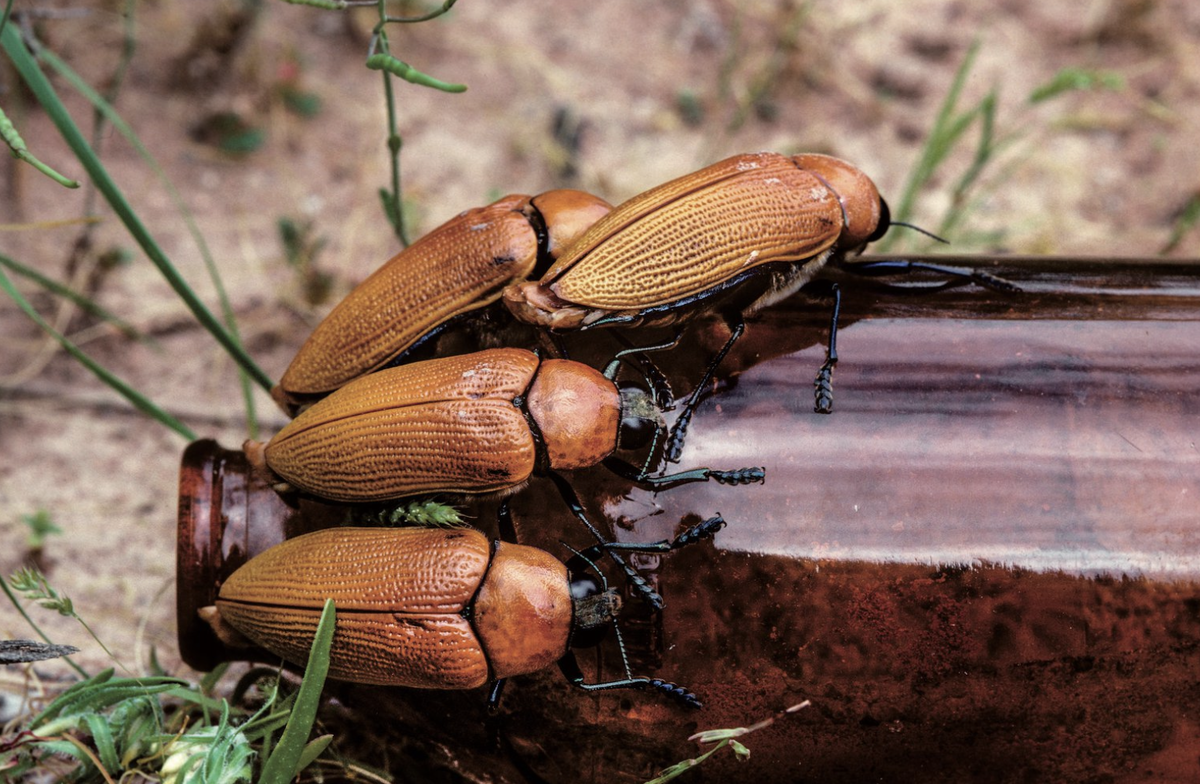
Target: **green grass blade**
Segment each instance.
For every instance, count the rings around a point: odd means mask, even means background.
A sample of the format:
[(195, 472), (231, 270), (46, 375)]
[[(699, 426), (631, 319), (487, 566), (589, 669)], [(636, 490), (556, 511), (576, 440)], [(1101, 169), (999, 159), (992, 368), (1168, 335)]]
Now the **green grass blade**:
[(12, 284), (6, 273), (0, 270), (0, 286), (35, 323), (50, 335), (70, 354), (101, 380), (127, 399), (134, 407), (178, 433), (190, 441), (197, 438), (196, 434), (185, 425), (118, 377), (96, 362), (67, 338), (56, 331), (50, 324), (45, 321)]
[(321, 693), (329, 668), (329, 654), (335, 627), (336, 615), (333, 599), (327, 599), (318, 625), (308, 662), (292, 714), (278, 744), (265, 764), (259, 780), (260, 784), (286, 784), (296, 777), (300, 770), (305, 748), (314, 723)]
[(25, 47), (17, 31), (8, 25), (0, 34), (0, 43), (22, 77), (100, 191), (142, 249), (156, 266), (199, 321), (214, 337), (238, 364), (244, 368), (266, 391), (272, 387), (272, 381), (219, 322), (188, 286), (164, 252), (151, 236), (77, 127), (46, 77)]
[(1159, 251), (1159, 255), (1165, 255), (1173, 251), (1187, 234), (1200, 222), (1200, 194), (1195, 194), (1184, 206), (1174, 224), (1170, 235), (1167, 241)]
[[(917, 195), (933, 175), (938, 164), (949, 151), (953, 139), (958, 137), (965, 129), (962, 116), (956, 118), (956, 107), (980, 47), (978, 38), (971, 46), (955, 74), (951, 87), (941, 105), (939, 111), (917, 163), (910, 172), (899, 202), (892, 214), (895, 221), (908, 221), (911, 216)], [(875, 252), (886, 253), (898, 240), (901, 234), (889, 231), (874, 248)]]
[(1037, 104), (1055, 97), (1066, 92), (1102, 89), (1113, 91), (1124, 90), (1125, 82), (1120, 73), (1075, 67), (1067, 67), (1056, 73), (1049, 81), (1032, 91), (1028, 98), (1028, 104)]
[(114, 668), (109, 668), (85, 680), (73, 685), (47, 705), (39, 715), (33, 719), (29, 726), (34, 729), (46, 722), (56, 719), (60, 714), (77, 700), (81, 694), (89, 689), (101, 686), (113, 678), (115, 672)]
[(314, 739), (306, 744), (302, 752), (296, 769), (298, 773), (306, 768), (329, 747), (334, 737), (331, 733)]
[(13, 272), (27, 278), (48, 291), (70, 301), (88, 313), (112, 325), (128, 337), (139, 340), (146, 339), (135, 327), (101, 306), (93, 300), (65, 285), (43, 275), (35, 269), (26, 266), (4, 255), (0, 255), (0, 264), (6, 267)]
[[(95, 109), (127, 139), (163, 185), (191, 235), (214, 288), (222, 313), (222, 318), (230, 336), (239, 346), (243, 346), (232, 306), (218, 268), (209, 248), (184, 199), (132, 127), (125, 121), (111, 104), (53, 52), (43, 49), (38, 55), (91, 103)], [(250, 439), (256, 439), (259, 432), (249, 373), (244, 368), (239, 367), (243, 397), (247, 415), (247, 423)]]
[(7, 0), (3, 13), (0, 17), (0, 33), (1, 35), (8, 21), (14, 1), (15, 0)]
[(92, 713), (84, 717), (86, 723), (101, 763), (106, 771), (113, 773), (119, 772), (121, 766), (111, 728), (105, 718), (98, 714)]

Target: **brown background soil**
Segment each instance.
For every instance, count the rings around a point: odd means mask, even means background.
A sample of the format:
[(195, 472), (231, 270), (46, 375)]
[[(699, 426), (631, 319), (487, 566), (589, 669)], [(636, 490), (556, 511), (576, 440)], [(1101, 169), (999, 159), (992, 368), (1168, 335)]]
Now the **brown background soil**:
[[(616, 201), (735, 152), (816, 150), (853, 160), (897, 199), (959, 62), (978, 36), (981, 53), (965, 89), (964, 106), (1000, 87), (999, 126), (1025, 134), (953, 249), (1066, 254), (1151, 255), (1164, 245), (1180, 210), (1200, 187), (1196, 130), (1200, 109), (1200, 7), (1188, 0), (976, 3), (934, 1), (809, 4), (793, 46), (782, 31), (803, 13), (795, 3), (748, 2), (495, 4), (463, 0), (449, 17), (392, 32), (393, 52), (434, 75), (471, 86), (463, 96), (398, 85), (405, 198), (415, 206), (418, 236), (454, 214), (503, 194), (570, 185)], [(277, 377), (328, 304), (309, 305), (284, 259), (275, 224), (281, 216), (312, 220), (314, 234), (326, 241), (316, 263), (334, 276), (335, 298), (398, 250), (375, 193), (389, 184), (381, 78), (363, 68), (368, 21), (348, 24), (343, 15), (269, 1), (232, 54), (221, 57), (195, 31), (233, 6), (163, 1), (139, 5), (136, 56), (117, 105), (187, 199), (226, 279), (246, 343), (267, 373)], [(151, 645), (169, 670), (178, 667), (173, 620), (174, 534), (179, 437), (140, 416), (51, 343), (9, 301), (0, 310), (0, 568), (7, 575), (26, 559), (21, 515), (45, 508), (64, 533), (50, 538), (41, 561), (51, 579), (126, 663), (144, 662)], [(134, 259), (97, 279), (94, 297), (155, 340), (137, 343), (36, 295), (38, 307), (100, 361), (205, 435), (234, 446), (246, 436), (236, 372), (104, 207), (86, 265), (113, 248), (131, 249)], [(216, 303), (199, 255), (160, 185), (119, 134), (106, 133), (103, 159), (147, 226), (206, 302)], [(115, 2), (73, 3), (90, 14), (40, 23), (44, 39), (93, 84), (105, 82), (118, 58), (121, 30)], [(63, 220), (82, 215), (86, 193), (61, 190), (28, 167), (6, 159), (1, 166), (0, 225)], [(14, 230), (0, 230), (0, 251), (55, 277), (65, 277), (79, 227)], [(38, 156), (71, 176), (82, 176), (54, 129), (5, 70), (1, 102)], [(267, 133), (261, 149), (237, 159), (193, 139), (192, 128), (218, 111), (235, 111)], [(1076, 94), (1031, 108), (1023, 98), (1066, 66), (1111, 69), (1127, 80), (1125, 90)], [(916, 222), (936, 227), (953, 180), (970, 161), (962, 149), (920, 204)], [(301, 87), (322, 98), (321, 114), (306, 120), (288, 111), (279, 96), (281, 80), (299, 62)], [(75, 623), (37, 616), (58, 641), (78, 645), (88, 667), (104, 666), (106, 658)], [(567, 157), (551, 131), (560, 111), (582, 123), (578, 153)], [(763, 73), (775, 73), (760, 108), (731, 130), (740, 101)], [(704, 109), (698, 126), (685, 122), (676, 106), (683, 91), (694, 93)], [(0, 637), (29, 636), (20, 618), (6, 604), (0, 611)], [(64, 84), (56, 83), (76, 119), (85, 126), (91, 111)], [(261, 392), (256, 398), (268, 432), (284, 421)], [(1191, 234), (1174, 255), (1198, 255), (1200, 233)]]

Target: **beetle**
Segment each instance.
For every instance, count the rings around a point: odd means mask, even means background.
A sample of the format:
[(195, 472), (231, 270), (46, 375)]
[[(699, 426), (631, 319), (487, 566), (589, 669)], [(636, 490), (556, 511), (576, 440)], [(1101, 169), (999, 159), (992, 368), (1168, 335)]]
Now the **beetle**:
[(514, 193), (487, 206), (463, 212), (401, 251), (355, 288), (318, 324), (272, 391), (273, 398), (290, 415), (355, 378), (401, 361), (455, 320), (495, 303), (508, 283), (541, 274), (584, 230), (612, 208), (607, 201), (581, 191), (560, 188), (533, 197)]
[[(338, 612), (330, 656), (329, 677), (359, 683), (438, 689), (472, 689), (492, 681), (488, 707), (495, 708), (505, 678), (535, 672), (556, 663), (572, 684), (588, 692), (627, 688), (655, 690), (688, 707), (701, 708), (700, 700), (687, 689), (664, 680), (629, 674), (627, 661), (625, 678), (587, 684), (571, 649), (597, 645), (620, 609), (620, 598), (596, 569), (598, 580), (585, 573), (599, 546), (578, 553), (565, 564), (542, 549), (497, 541), (491, 543), (475, 529), (379, 528), (332, 528), (289, 539), (252, 558), (221, 585), (215, 605), (199, 612), (223, 640), (236, 644), (239, 635), (294, 664), (305, 663), (325, 600), (332, 597)], [(643, 544), (609, 543), (635, 552), (666, 552), (713, 535), (725, 524), (718, 515), (690, 528), (674, 540)]]
[[(671, 325), (702, 312), (718, 312), (730, 326), (730, 338), (713, 360), (677, 420), (667, 458), (677, 461), (682, 437), (700, 396), (718, 365), (744, 331), (744, 317), (796, 292), (836, 255), (842, 256), (881, 237), (891, 225), (887, 206), (871, 179), (855, 166), (837, 158), (815, 154), (788, 156), (772, 153), (738, 155), (641, 193), (600, 218), (536, 281), (514, 281), (503, 292), (504, 303), (519, 320), (557, 330), (583, 329), (615, 325)], [(831, 342), (831, 353), (821, 373), (827, 377), (837, 360)]]
[[(422, 361), (386, 369), (356, 379), (299, 414), (264, 445), (250, 440), (244, 448), (251, 463), (283, 480), (280, 489), (290, 487), (321, 498), (347, 503), (377, 503), (430, 494), (507, 495), (521, 489), (535, 473), (549, 476), (575, 516), (602, 542), (570, 486), (557, 472), (603, 464), (618, 475), (655, 488), (706, 480), (735, 485), (764, 481), (763, 468), (721, 471), (704, 468), (653, 477), (613, 454), (619, 449), (641, 449), (662, 430), (661, 414), (641, 387), (615, 384), (616, 359), (602, 372), (580, 362), (544, 358), (524, 349), (505, 348)], [(656, 605), (661, 601), (648, 587), (639, 585), (648, 601)], [(633, 579), (633, 572), (616, 553), (609, 553)]]
[[(730, 337), (711, 362), (676, 420), (667, 449), (667, 460), (677, 462), (688, 423), (716, 368), (745, 329), (745, 317), (793, 294), (829, 262), (841, 263), (847, 255), (882, 237), (893, 223), (887, 205), (872, 180), (853, 164), (831, 156), (812, 154), (788, 156), (767, 152), (734, 156), (634, 196), (595, 222), (537, 281), (514, 281), (503, 292), (504, 303), (519, 320), (556, 330), (581, 330), (604, 326), (668, 326), (702, 313), (716, 312), (729, 325)], [(832, 371), (837, 362), (836, 328), (841, 292), (832, 284), (833, 311), (827, 357), (815, 382), (816, 411), (831, 412)], [(905, 269), (926, 269), (1012, 290), (1012, 285), (984, 273), (971, 273), (951, 268), (909, 263)], [(865, 274), (900, 272), (895, 262), (860, 262), (844, 267)]]

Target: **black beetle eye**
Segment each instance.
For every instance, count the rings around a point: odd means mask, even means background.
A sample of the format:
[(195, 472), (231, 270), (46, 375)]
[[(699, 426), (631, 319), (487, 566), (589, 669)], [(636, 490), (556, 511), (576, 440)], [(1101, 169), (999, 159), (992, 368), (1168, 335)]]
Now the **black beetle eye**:
[(621, 415), (617, 444), (618, 449), (625, 450), (641, 449), (651, 442), (663, 426), (661, 415), (648, 392), (633, 383), (625, 382), (620, 385)]
[(885, 200), (880, 197), (880, 217), (876, 228), (864, 244), (868, 244), (876, 241), (885, 235), (891, 225), (890, 216), (890, 210)]
[(634, 416), (626, 416), (621, 419), (619, 439), (619, 448), (623, 449), (632, 450), (643, 448), (652, 440), (657, 428), (657, 423), (642, 417)]

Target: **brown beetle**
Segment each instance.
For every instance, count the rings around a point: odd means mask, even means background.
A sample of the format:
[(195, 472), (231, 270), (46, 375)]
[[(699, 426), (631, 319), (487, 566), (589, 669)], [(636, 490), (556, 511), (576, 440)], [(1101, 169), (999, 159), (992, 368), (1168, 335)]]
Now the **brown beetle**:
[(606, 324), (670, 324), (680, 319), (689, 305), (734, 299), (742, 312), (751, 312), (792, 293), (826, 263), (833, 252), (853, 250), (880, 237), (888, 229), (888, 212), (873, 182), (852, 164), (828, 156), (811, 154), (788, 157), (773, 152), (735, 156), (645, 192), (625, 202), (595, 223), (537, 282), (514, 282), (503, 292), (506, 305), (522, 320), (556, 329), (574, 329)]
[(538, 275), (593, 223), (612, 208), (606, 201), (581, 191), (554, 190), (535, 196), (509, 195), (487, 206), (461, 213), (396, 255), (353, 290), (317, 327), (299, 351), (271, 395), (290, 414), (360, 376), (398, 362), (452, 321), (497, 301), (506, 284)]
[[(200, 611), (222, 639), (235, 646), (239, 635), (294, 664), (305, 663), (325, 600), (332, 597), (338, 611), (328, 670), (332, 678), (361, 683), (439, 689), (471, 689), (493, 682), (488, 705), (495, 707), (504, 678), (535, 672), (556, 663), (571, 683), (587, 691), (627, 688), (653, 688), (689, 707), (701, 707), (695, 695), (674, 683), (631, 675), (612, 681), (586, 684), (571, 649), (597, 644), (620, 607), (620, 598), (596, 571), (598, 580), (584, 573), (599, 548), (579, 553), (566, 564), (538, 548), (489, 540), (474, 529), (437, 530), (416, 528), (336, 528), (315, 532), (278, 544), (241, 566), (221, 587), (215, 606)], [(698, 524), (672, 542), (617, 545), (629, 550), (661, 553), (712, 535), (724, 524), (719, 517)]]
[[(662, 430), (661, 417), (645, 390), (615, 384), (616, 361), (603, 373), (579, 362), (556, 359), (546, 360), (524, 349), (493, 349), (472, 354), (435, 359), (390, 368), (359, 378), (305, 410), (264, 445), (247, 441), (246, 452), (252, 463), (270, 471), (292, 487), (321, 498), (350, 503), (384, 502), (424, 494), (509, 494), (521, 488), (535, 472), (549, 476), (577, 518), (601, 541), (572, 488), (557, 472), (602, 464), (622, 476), (654, 488), (710, 479), (728, 485), (763, 481), (762, 468), (717, 471), (706, 468), (654, 477), (612, 454), (618, 449), (639, 449)], [(652, 605), (661, 602), (645, 585), (638, 585)], [(618, 555), (612, 555), (636, 583), (637, 578)]]
[[(744, 316), (793, 294), (832, 258), (860, 248), (882, 236), (890, 226), (888, 209), (873, 182), (855, 166), (831, 156), (808, 154), (789, 157), (773, 153), (738, 155), (657, 187), (627, 201), (599, 220), (537, 281), (511, 283), (504, 292), (504, 302), (520, 320), (554, 329), (583, 329), (612, 325), (670, 325), (702, 311), (722, 314), (732, 333), (677, 419), (667, 457), (677, 461), (683, 435), (699, 397), (722, 359), (744, 330)], [(818, 377), (818, 400), (838, 357), (831, 334), (829, 359)]]

